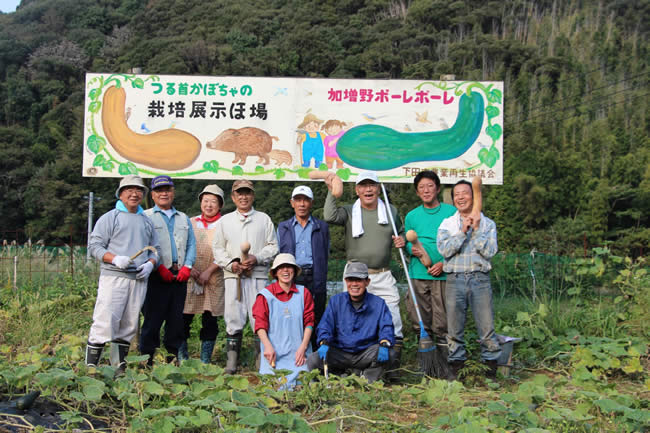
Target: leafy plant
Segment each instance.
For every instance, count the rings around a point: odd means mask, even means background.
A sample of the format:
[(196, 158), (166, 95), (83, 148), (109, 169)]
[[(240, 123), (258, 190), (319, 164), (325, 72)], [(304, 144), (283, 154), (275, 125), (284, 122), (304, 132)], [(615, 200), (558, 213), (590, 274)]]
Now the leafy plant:
[(622, 294), (614, 299), (614, 304), (621, 304), (624, 308), (625, 322), (631, 329), (636, 330), (646, 337), (650, 337), (650, 324), (647, 319), (647, 315), (650, 310), (650, 278), (644, 257), (640, 257), (635, 260), (628, 257), (624, 259), (625, 268), (621, 270), (614, 280), (613, 283)]

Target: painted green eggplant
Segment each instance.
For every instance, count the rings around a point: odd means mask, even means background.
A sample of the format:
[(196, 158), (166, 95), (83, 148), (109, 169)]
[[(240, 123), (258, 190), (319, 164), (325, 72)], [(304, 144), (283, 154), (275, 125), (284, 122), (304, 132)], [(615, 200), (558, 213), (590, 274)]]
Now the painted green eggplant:
[(400, 132), (390, 128), (378, 125), (361, 125), (350, 129), (339, 139), (336, 148), (339, 157), (350, 166), (368, 170), (387, 170), (402, 166), (409, 163), (420, 161), (441, 161), (457, 158), (468, 150), (479, 136), (482, 127), (485, 113), (483, 96), (476, 92), (471, 92), (471, 97), (464, 93), (460, 98), (458, 116), (453, 126), (445, 130), (415, 133), (408, 133)]

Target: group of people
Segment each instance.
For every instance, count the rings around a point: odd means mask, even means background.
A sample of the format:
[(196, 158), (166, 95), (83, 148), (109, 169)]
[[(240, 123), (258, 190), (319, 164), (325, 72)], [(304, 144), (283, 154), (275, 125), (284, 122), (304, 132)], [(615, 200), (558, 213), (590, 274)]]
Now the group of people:
[[(248, 320), (255, 336), (254, 350), (260, 374), (274, 374), (276, 369), (293, 371), (282, 383), (292, 388), (300, 371), (318, 368), (335, 373), (348, 371), (365, 376), (370, 381), (378, 380), (387, 369), (394, 374), (400, 366), (403, 337), (399, 290), (389, 267), (392, 248), (405, 248), (410, 258), (408, 270), (425, 329), (439, 345), (448, 347), (448, 361), (454, 372), (461, 368), (466, 358), (464, 331), (467, 307), (471, 305), (480, 338), (482, 359), (494, 370), (501, 351), (494, 331), (491, 291), (489, 279), (490, 259), (497, 251), (495, 222), (482, 215), (472, 216), (472, 184), (462, 180), (452, 187), (453, 206), (439, 202), (440, 180), (434, 171), (422, 171), (414, 178), (415, 192), (423, 203), (407, 214), (403, 225), (396, 208), (380, 199), (380, 184), (376, 172), (363, 172), (357, 176), (355, 188), (357, 199), (353, 204), (340, 205), (332, 192), (332, 177), (325, 180), (329, 190), (324, 205), (324, 222), (311, 214), (314, 198), (312, 190), (306, 185), (296, 186), (289, 201), (295, 216), (278, 224), (277, 231), (269, 215), (254, 209), (255, 189), (253, 182), (242, 178), (233, 182), (230, 198), (237, 209), (222, 216), (225, 194), (218, 185), (207, 185), (198, 196), (202, 214), (192, 218), (174, 208), (174, 184), (170, 176), (156, 176), (150, 184), (154, 208), (143, 210), (140, 204), (148, 190), (140, 176), (124, 176), (116, 192), (117, 206), (98, 219), (89, 242), (90, 253), (102, 262), (96, 303), (86, 351), (86, 364), (97, 367), (106, 343), (110, 343), (110, 359), (118, 374), (124, 371), (130, 343), (139, 330), (140, 311), (144, 315), (138, 349), (153, 364), (163, 322), (165, 327), (163, 343), (170, 357), (182, 361), (188, 358), (187, 343), (194, 314), (202, 315), (200, 361), (209, 364), (218, 332), (217, 317), (223, 315), (226, 327), (226, 374), (237, 373), (244, 329)], [(327, 301), (326, 281), (330, 244), (329, 223), (345, 226), (346, 265), (342, 276), (346, 290)], [(411, 294), (407, 295), (407, 310), (416, 328), (420, 326)], [(420, 243), (415, 245), (404, 239), (405, 230), (416, 230)], [(427, 254), (433, 264), (425, 267), (420, 259)]]

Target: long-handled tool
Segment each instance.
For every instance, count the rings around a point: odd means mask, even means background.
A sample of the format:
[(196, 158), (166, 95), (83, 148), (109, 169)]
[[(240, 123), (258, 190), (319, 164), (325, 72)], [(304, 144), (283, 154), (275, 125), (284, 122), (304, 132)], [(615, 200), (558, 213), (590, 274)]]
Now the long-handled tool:
[[(419, 322), (420, 330), (420, 337), (418, 351), (420, 366), (425, 375), (432, 376), (437, 376), (435, 365), (435, 355), (436, 345), (425, 329), (419, 309), (412, 282), (408, 273), (408, 269), (402, 247), (399, 251), (403, 268), (404, 268), (410, 292), (415, 308)], [(390, 208), (390, 204), (383, 182), (381, 186), (387, 211), (392, 227), (394, 235), (398, 236), (396, 226)]]

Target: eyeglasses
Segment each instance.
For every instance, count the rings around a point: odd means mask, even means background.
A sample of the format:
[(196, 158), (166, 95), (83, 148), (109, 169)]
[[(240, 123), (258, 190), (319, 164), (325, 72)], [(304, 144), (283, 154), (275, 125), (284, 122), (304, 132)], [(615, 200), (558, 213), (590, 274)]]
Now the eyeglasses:
[(362, 188), (370, 188), (374, 189), (374, 188), (378, 187), (378, 184), (374, 183), (361, 183), (356, 185), (356, 186)]
[(131, 194), (135, 193), (141, 195), (145, 194), (144, 193), (144, 191), (142, 188), (136, 187), (126, 187), (122, 189), (122, 192), (128, 192), (126, 193)]

